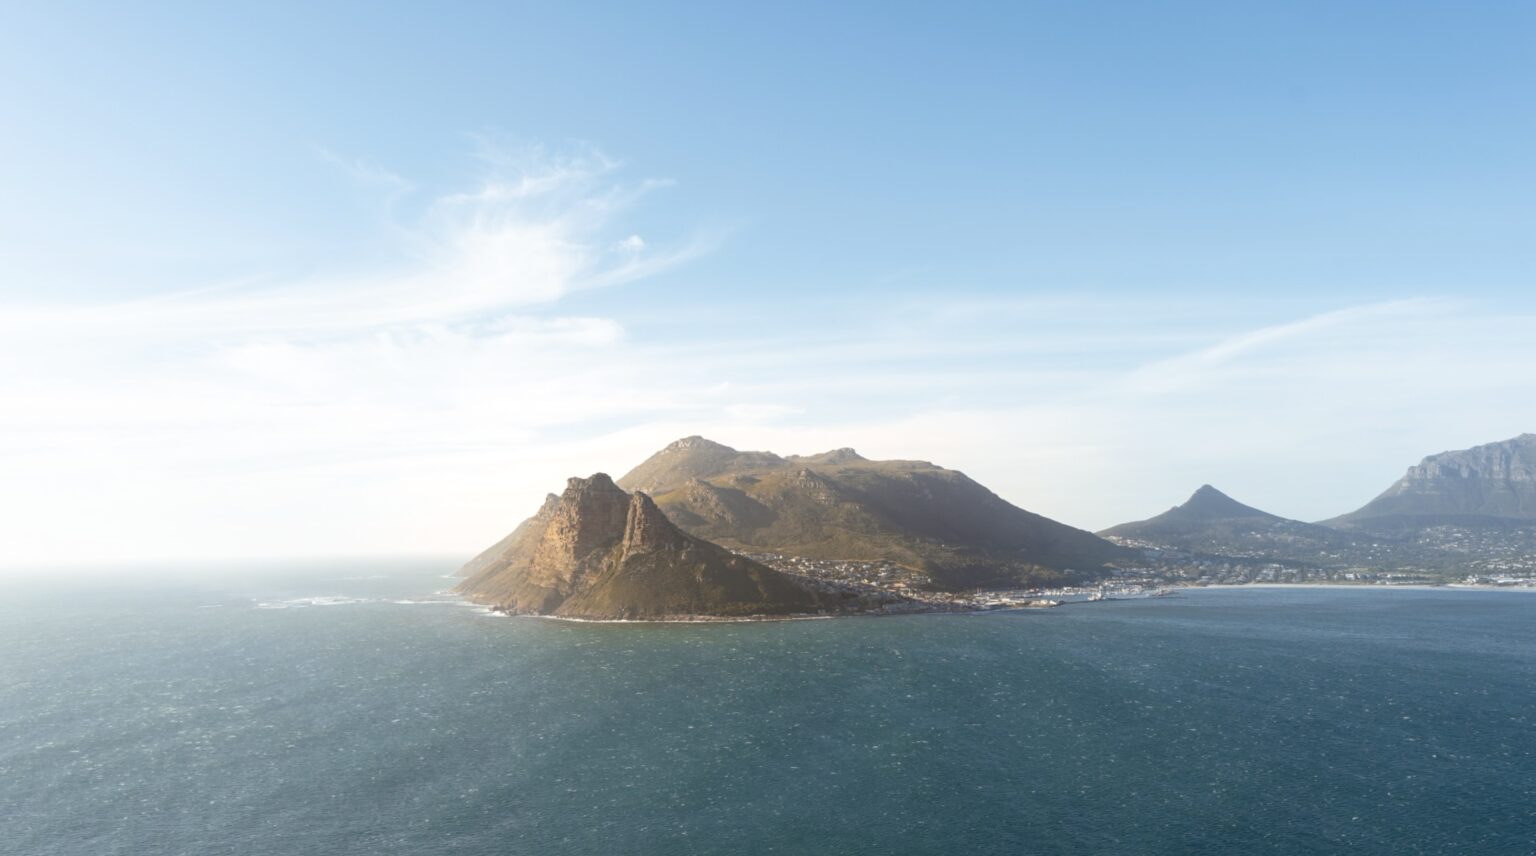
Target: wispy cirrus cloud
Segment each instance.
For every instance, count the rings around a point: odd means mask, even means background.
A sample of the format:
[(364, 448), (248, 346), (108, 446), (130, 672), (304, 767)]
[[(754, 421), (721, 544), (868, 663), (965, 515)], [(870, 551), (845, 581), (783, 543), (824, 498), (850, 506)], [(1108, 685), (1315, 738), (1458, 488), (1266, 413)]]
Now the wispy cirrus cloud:
[(1328, 339), (1330, 334), (1346, 330), (1351, 337), (1359, 337), (1362, 333), (1407, 323), (1421, 323), (1456, 310), (1455, 302), (1442, 299), (1416, 298), (1377, 302), (1321, 312), (1302, 318), (1241, 331), (1211, 344), (1139, 367), (1125, 376), (1121, 390), (1126, 393), (1158, 394), (1209, 384), (1222, 374), (1251, 368), (1254, 358), (1281, 353), (1288, 347), (1307, 347), (1309, 342)]
[[(393, 326), (468, 323), (484, 317), (548, 304), (572, 292), (622, 284), (659, 273), (708, 251), (712, 242), (699, 235), (669, 244), (614, 230), (623, 217), (647, 195), (670, 184), (658, 180), (620, 181), (617, 163), (592, 150), (556, 155), (534, 149), (517, 155), (484, 156), (488, 171), (473, 189), (442, 193), (424, 201), (408, 222), (391, 213), (390, 225), (399, 242), (409, 248), (410, 263), (392, 271), (278, 282), (250, 280), (233, 285), (110, 303), (65, 306), (11, 305), (0, 319), (0, 329), (12, 332), (69, 330), (140, 335), (152, 330), (165, 335), (207, 338), (223, 335), (340, 335)], [(346, 170), (405, 193), (413, 190), (411, 183), (377, 167), (350, 162)]]

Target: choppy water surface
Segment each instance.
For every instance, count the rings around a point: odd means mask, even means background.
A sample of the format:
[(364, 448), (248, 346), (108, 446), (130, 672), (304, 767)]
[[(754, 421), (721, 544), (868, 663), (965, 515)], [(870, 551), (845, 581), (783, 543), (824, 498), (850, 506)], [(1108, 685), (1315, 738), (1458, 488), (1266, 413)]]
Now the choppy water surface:
[(1235, 853), (1536, 853), (1536, 595), (1458, 591), (1226, 590), (1012, 613), (696, 626), (583, 625), (491, 617), (433, 596), (448, 565), (357, 563), (145, 579), (40, 585), (35, 579), (0, 581), (0, 853), (122, 854)]

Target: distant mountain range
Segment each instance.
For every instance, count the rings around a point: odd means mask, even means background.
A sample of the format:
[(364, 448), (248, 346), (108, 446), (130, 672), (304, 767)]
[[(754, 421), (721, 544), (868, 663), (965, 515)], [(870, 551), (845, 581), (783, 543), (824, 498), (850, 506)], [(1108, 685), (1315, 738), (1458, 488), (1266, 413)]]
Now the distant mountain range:
[(1443, 452), (1424, 459), (1378, 497), (1355, 511), (1324, 522), (1329, 526), (1376, 531), (1395, 531), (1433, 525), (1499, 526), (1518, 525), (1536, 522), (1536, 434), (1526, 433), (1509, 440), (1477, 446), (1467, 450)]
[(1209, 485), (1202, 486), (1187, 502), (1148, 520), (1118, 525), (1098, 533), (1122, 544), (1184, 551), (1197, 556), (1303, 563), (1320, 566), (1355, 566), (1379, 569), (1451, 569), (1465, 564), (1469, 558), (1506, 558), (1531, 539), (1487, 537), (1486, 531), (1526, 530), (1536, 526), (1536, 435), (1525, 434), (1510, 440), (1429, 456), (1375, 500), (1356, 511), (1317, 524), (1291, 520), (1239, 503)]

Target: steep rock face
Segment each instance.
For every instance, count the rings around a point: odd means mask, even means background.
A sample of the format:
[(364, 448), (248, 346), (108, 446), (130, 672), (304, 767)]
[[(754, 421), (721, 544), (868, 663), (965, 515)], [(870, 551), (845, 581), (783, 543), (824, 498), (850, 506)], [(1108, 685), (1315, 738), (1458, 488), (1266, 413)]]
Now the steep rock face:
[(1364, 528), (1407, 522), (1423, 524), (1536, 521), (1536, 434), (1527, 433), (1508, 440), (1430, 456), (1409, 469), (1399, 481), (1359, 510), (1325, 522), (1329, 525)]
[(627, 559), (643, 553), (662, 551), (678, 551), (688, 548), (689, 537), (671, 523), (647, 495), (637, 492), (630, 497), (627, 510), (622, 544), (623, 558)]
[(526, 538), (509, 546), (509, 555), (478, 562), (481, 568), (461, 584), (458, 590), (473, 599), (513, 612), (595, 619), (647, 619), (696, 615), (735, 616), (804, 613), (829, 608), (828, 599), (807, 584), (690, 535), (675, 527), (646, 494), (627, 494), (602, 473), (587, 479), (572, 478), (544, 521), (535, 547), (526, 550)]
[(743, 452), (697, 437), (674, 442), (620, 480), (622, 486), (646, 486), (669, 517), (691, 534), (739, 549), (831, 560), (887, 560), (923, 571), (940, 587), (1002, 586), (1058, 579), (1067, 568), (1090, 576), (1114, 561), (1133, 561), (1137, 554), (1088, 533), (1013, 506), (963, 474), (920, 461), (871, 461), (846, 448), (814, 455), (782, 457), (768, 452)]
[(606, 474), (598, 473), (588, 479), (571, 478), (535, 549), (527, 576), (528, 580), (536, 585), (569, 593), (576, 581), (605, 560), (616, 539), (622, 536), (629, 512), (630, 496), (615, 485)]

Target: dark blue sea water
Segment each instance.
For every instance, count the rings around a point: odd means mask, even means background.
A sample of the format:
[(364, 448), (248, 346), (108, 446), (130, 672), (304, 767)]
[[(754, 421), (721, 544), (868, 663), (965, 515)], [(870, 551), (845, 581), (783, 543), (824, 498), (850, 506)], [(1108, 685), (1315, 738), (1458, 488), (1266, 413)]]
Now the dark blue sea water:
[(1013, 613), (697, 626), (579, 625), (494, 617), (433, 598), (450, 563), (300, 565), (262, 571), (207, 568), (175, 576), (40, 583), (36, 578), (0, 580), (0, 851), (9, 854), (789, 854), (997, 853), (1001, 854), (1536, 853), (1536, 595), (1463, 591), (1205, 590), (1165, 599), (1113, 602)]

